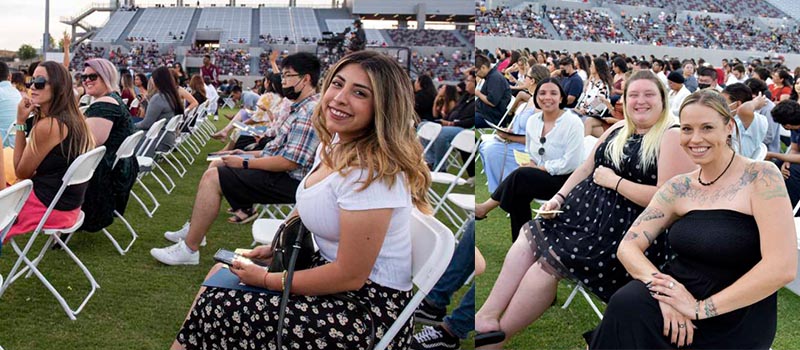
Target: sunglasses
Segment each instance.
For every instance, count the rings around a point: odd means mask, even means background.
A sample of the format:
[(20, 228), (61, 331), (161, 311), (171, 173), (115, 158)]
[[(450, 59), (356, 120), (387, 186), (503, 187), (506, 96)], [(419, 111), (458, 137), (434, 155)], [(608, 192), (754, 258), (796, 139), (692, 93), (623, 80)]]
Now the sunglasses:
[(84, 81), (88, 80), (93, 82), (96, 81), (99, 77), (99, 75), (95, 73), (91, 73), (93, 74), (82, 74), (81, 77), (81, 81)]
[(545, 154), (545, 150), (543, 146), (544, 145), (546, 141), (546, 136), (545, 138), (544, 136), (539, 139), (541, 145), (542, 145), (538, 150), (538, 154), (541, 156)]
[(31, 82), (31, 88), (38, 90), (44, 89), (45, 86), (48, 80), (41, 76), (34, 78)]

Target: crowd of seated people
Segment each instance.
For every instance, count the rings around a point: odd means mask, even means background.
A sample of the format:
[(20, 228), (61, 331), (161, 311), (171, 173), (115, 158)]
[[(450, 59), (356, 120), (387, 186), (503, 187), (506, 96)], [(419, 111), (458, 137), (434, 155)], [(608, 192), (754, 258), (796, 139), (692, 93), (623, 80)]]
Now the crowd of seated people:
[(411, 60), (412, 65), (416, 70), (420, 74), (428, 75), (439, 81), (452, 81), (464, 79), (464, 72), (473, 65), (468, 54), (461, 54), (457, 55), (455, 53), (449, 57), (441, 52), (437, 52), (429, 56), (419, 55), (416, 51), (412, 53)]
[(284, 38), (274, 37), (269, 33), (267, 34), (260, 34), (259, 37), (259, 43), (262, 44), (295, 44), (295, 41), (291, 39), (287, 36), (282, 37)]
[(105, 55), (105, 51), (106, 51), (104, 47), (93, 47), (91, 43), (81, 44), (74, 49), (74, 54), (70, 62), (70, 69), (74, 71), (75, 70), (82, 69), (85, 61), (94, 58), (103, 58)]
[(217, 67), (221, 70), (221, 74), (240, 75), (250, 75), (251, 72), (250, 61), (251, 56), (247, 50), (239, 49), (213, 48), (207, 47), (194, 47), (187, 52), (187, 57), (202, 57), (206, 55), (211, 56), (212, 60)]
[(110, 52), (108, 59), (117, 66), (121, 68), (127, 68), (148, 73), (153, 71), (160, 66), (174, 63), (177, 59), (173, 46), (168, 47), (167, 52), (163, 54), (159, 49), (159, 44), (148, 44), (146, 45), (136, 45), (132, 46), (129, 52), (125, 53), (120, 49)]
[(768, 30), (763, 30), (757, 26), (753, 18), (735, 18), (724, 20), (707, 16), (695, 16), (695, 22), (702, 25), (709, 35), (721, 43), (723, 49), (734, 50), (754, 50), (766, 52), (796, 52), (798, 40), (800, 37), (797, 32), (784, 27), (772, 28)]
[(463, 45), (459, 39), (449, 30), (407, 29), (391, 29), (386, 31), (395, 45), (404, 46), (440, 46), (457, 47)]
[(536, 12), (530, 7), (523, 10), (514, 11), (506, 7), (498, 7), (492, 10), (479, 11), (476, 17), (476, 28), (475, 35), (482, 35), (503, 36), (544, 39), (553, 39), (552, 34), (548, 32), (543, 23), (540, 14)]
[(554, 26), (559, 32), (563, 39), (578, 41), (607, 42), (622, 42), (623, 36), (622, 32), (615, 26), (614, 22), (609, 15), (603, 12), (592, 10), (574, 9), (556, 7), (547, 11), (547, 16)]
[(702, 47), (710, 49), (719, 49), (719, 44), (704, 33), (694, 27), (691, 17), (682, 22), (676, 16), (666, 15), (662, 13), (657, 16), (652, 15), (650, 11), (638, 16), (628, 16), (624, 18), (623, 24), (637, 39), (639, 44), (676, 47)]
[(674, 12), (681, 10), (696, 11), (731, 14), (741, 16), (753, 16), (775, 18), (784, 18), (788, 17), (786, 14), (766, 1), (750, 0), (719, 0), (715, 1), (691, 0), (675, 0), (671, 1), (661, 0), (611, 0), (615, 3), (629, 6), (662, 8), (669, 9)]

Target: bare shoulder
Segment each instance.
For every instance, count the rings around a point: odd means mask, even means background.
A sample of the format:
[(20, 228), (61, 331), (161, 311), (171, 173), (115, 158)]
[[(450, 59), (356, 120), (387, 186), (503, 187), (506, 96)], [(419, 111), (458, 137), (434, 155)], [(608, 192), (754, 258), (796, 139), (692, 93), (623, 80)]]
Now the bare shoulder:
[(115, 105), (119, 105), (119, 103), (113, 98), (109, 96), (104, 96), (95, 100), (95, 103), (107, 103)]
[(690, 196), (690, 192), (692, 191), (692, 177), (697, 171), (690, 172), (692, 173), (680, 174), (675, 176), (666, 181), (659, 189), (656, 195), (656, 200), (662, 204), (674, 204), (678, 199)]
[(783, 177), (778, 168), (774, 163), (765, 161), (754, 161), (748, 160), (740, 180), (741, 185), (751, 187), (754, 195), (758, 198), (765, 200), (781, 197), (788, 197), (788, 195)]

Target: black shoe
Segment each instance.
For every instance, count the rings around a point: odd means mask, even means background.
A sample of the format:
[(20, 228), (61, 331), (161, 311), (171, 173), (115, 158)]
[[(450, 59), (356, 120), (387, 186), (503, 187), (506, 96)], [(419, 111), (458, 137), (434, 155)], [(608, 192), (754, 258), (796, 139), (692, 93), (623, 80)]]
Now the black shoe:
[(433, 325), (437, 325), (442, 323), (444, 318), (446, 315), (446, 309), (441, 309), (434, 306), (430, 304), (425, 300), (418, 306), (414, 314), (415, 321), (424, 324)]
[(411, 349), (415, 350), (434, 349), (460, 349), (460, 340), (456, 337), (450, 334), (440, 326), (425, 326), (422, 330), (414, 335), (411, 341)]
[(477, 333), (474, 338), (475, 342), (475, 347), (479, 347), (486, 346), (502, 342), (505, 338), (505, 333), (502, 331), (494, 331), (490, 332), (482, 333)]

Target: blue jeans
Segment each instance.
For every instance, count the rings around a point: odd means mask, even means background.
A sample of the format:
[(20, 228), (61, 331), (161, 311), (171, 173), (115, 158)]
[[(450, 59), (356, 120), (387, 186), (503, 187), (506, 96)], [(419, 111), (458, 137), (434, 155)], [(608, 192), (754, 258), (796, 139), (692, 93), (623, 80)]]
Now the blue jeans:
[(466, 129), (455, 126), (443, 126), (437, 138), (433, 141), (433, 145), (428, 150), (425, 155), (425, 161), (435, 167), (445, 156), (447, 151), (456, 135)]
[[(428, 304), (444, 310), (449, 305), (452, 294), (460, 288), (474, 271), (475, 223), (473, 219), (468, 223), (462, 238), (457, 246), (452, 259), (446, 270), (426, 298)], [(463, 297), (458, 307), (444, 319), (446, 325), (454, 335), (461, 339), (466, 339), (469, 332), (474, 330), (474, 308), (475, 304), (474, 295), (474, 282), (470, 289)]]

